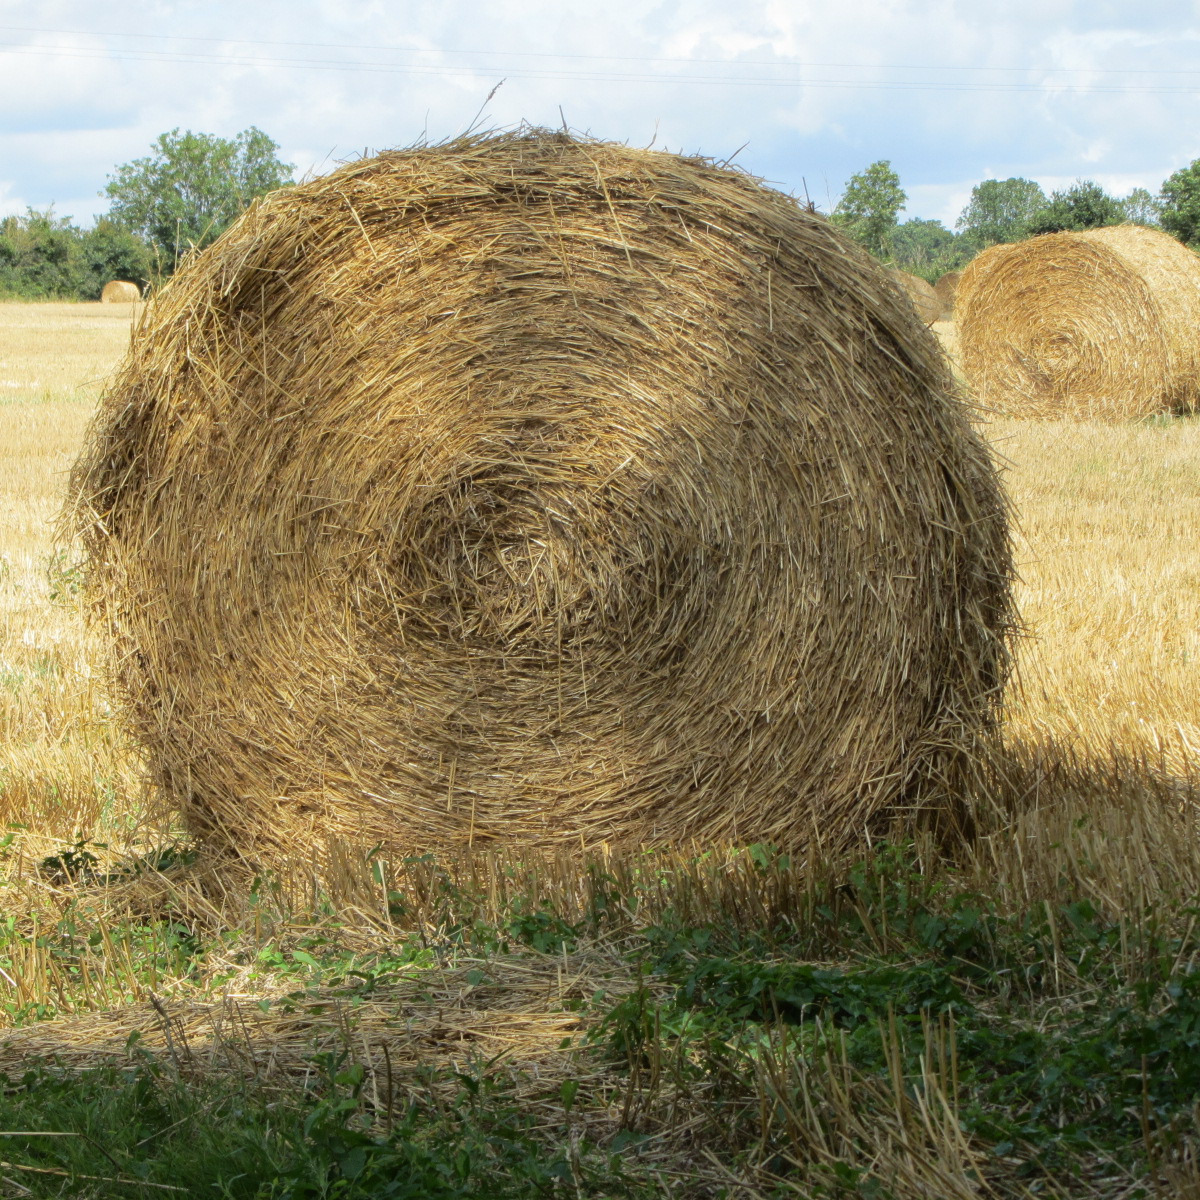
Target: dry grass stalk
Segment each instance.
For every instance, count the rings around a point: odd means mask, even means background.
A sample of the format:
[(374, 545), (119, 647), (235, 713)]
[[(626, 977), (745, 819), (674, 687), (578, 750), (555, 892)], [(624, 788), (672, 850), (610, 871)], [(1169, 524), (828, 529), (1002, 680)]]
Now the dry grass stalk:
[(940, 320), (954, 320), (957, 290), (962, 276), (962, 271), (951, 271), (942, 275), (934, 286), (934, 290), (940, 307)]
[(987, 249), (967, 266), (958, 291), (957, 306), (962, 366), (981, 404), (999, 412), (1028, 418), (1127, 421), (1167, 411), (1194, 411), (1200, 398), (1200, 259), (1167, 234), (1139, 226), (1125, 225), (1076, 233), (1053, 234)]
[(534, 131), (385, 154), (267, 199), (160, 293), (101, 412), (73, 481), (97, 607), (115, 636), (125, 712), (163, 792), (207, 838), (265, 862), (332, 837), (393, 847), (751, 840), (843, 842), (918, 788), (987, 726), (1007, 671), (1010, 561), (1004, 507), (989, 456), (954, 395), (939, 348), (883, 273), (824, 220), (745, 175), (701, 161)]
[(101, 303), (123, 304), (136, 303), (142, 299), (141, 291), (135, 283), (125, 281), (113, 280), (106, 284), (102, 290)]
[(382, 1069), (385, 1044), (391, 1065), (406, 1077), (441, 1060), (447, 1066), (478, 1056), (489, 1059), (503, 1053), (510, 1067), (538, 1063), (540, 1072), (555, 1071), (555, 1063), (587, 1029), (581, 1014), (563, 1006), (589, 998), (601, 989), (615, 1001), (636, 986), (628, 970), (615, 970), (603, 955), (475, 959), (463, 955), (451, 966), (415, 969), (400, 981), (372, 987), (369, 992), (357, 985), (310, 987), (299, 1004), (293, 999), (294, 985), (243, 993), (229, 989), (216, 1001), (149, 996), (143, 1003), (56, 1019), (4, 1031), (0, 1047), (0, 1070), (17, 1073), (30, 1058), (48, 1058), (68, 1069), (82, 1070), (130, 1060), (131, 1034), (139, 1049), (200, 1071), (244, 1073), (267, 1079), (302, 1076), (312, 1070), (313, 1055), (345, 1041), (352, 1026), (353, 1039), (347, 1048)]
[(898, 269), (891, 269), (890, 273), (894, 280), (901, 286), (913, 305), (922, 322), (927, 325), (931, 325), (941, 317), (941, 304), (932, 286), (923, 279)]

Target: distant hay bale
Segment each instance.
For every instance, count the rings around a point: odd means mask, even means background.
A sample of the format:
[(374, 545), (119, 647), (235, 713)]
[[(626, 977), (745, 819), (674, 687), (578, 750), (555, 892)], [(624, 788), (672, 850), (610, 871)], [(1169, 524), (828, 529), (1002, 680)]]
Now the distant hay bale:
[(868, 256), (820, 217), (746, 175), (699, 160), (533, 131), (381, 154), (265, 199), (158, 294), (103, 408), (73, 479), (96, 613), (112, 632), (124, 715), (145, 748), (155, 781), (199, 834), (263, 862), (335, 837), (399, 852), (458, 845), (582, 846), (728, 840), (842, 844), (895, 804), (907, 805), (987, 728), (1007, 670), (1010, 563), (1004, 505), (989, 456), (954, 395), (935, 341)]
[(1200, 259), (1172, 237), (1142, 226), (1125, 225), (1076, 233), (1051, 234), (986, 250), (967, 266), (958, 290), (957, 310), (962, 366), (982, 406), (1014, 416), (1125, 421), (1168, 411), (1195, 411), (1200, 392)]
[(122, 304), (138, 302), (142, 299), (140, 290), (136, 284), (125, 281), (113, 280), (106, 284), (102, 290), (101, 303), (117, 303)]
[(921, 320), (928, 326), (940, 318), (940, 304), (931, 285), (921, 278), (898, 269), (890, 269), (890, 275), (904, 290)]
[(962, 271), (950, 271), (942, 275), (934, 286), (934, 290), (939, 304), (939, 320), (950, 320), (954, 318), (956, 298), (956, 294), (962, 275)]

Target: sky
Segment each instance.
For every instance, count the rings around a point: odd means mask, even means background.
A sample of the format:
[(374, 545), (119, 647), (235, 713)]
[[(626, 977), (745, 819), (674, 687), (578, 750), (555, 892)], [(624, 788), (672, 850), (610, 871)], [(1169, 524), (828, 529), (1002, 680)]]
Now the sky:
[(773, 185), (831, 209), (851, 174), (880, 159), (890, 160), (909, 197), (903, 217), (937, 218), (952, 226), (979, 180), (1021, 175), (1049, 190), (1091, 177), (1119, 196), (1140, 185), (1155, 193), (1166, 176), (1200, 156), (1200, 3), (1163, 0), (677, 0), (638, 4), (613, 0), (211, 0), (92, 0), (0, 0), (0, 216), (46, 205), (84, 225), (108, 208), (102, 188), (116, 165), (146, 155), (158, 134), (177, 127), (229, 137), (252, 125), (270, 134), (301, 178), (367, 152), (453, 136), (472, 126), (562, 125), (603, 138), (734, 161)]

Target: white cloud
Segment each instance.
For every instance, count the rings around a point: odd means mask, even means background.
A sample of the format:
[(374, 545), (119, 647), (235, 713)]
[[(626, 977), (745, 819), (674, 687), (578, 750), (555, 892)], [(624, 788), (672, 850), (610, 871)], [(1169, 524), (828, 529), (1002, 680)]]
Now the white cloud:
[[(879, 157), (892, 160), (910, 196), (908, 215), (954, 220), (978, 180), (1020, 174), (1053, 187), (1081, 176), (1156, 188), (1167, 174), (1200, 154), (1195, 76), (1162, 72), (1191, 70), (1200, 26), (1190, 2), (1078, 4), (1071, 0), (1019, 0), (987, 8), (972, 0), (846, 0), (835, 6), (791, 0), (667, 0), (655, 5), (601, 5), (592, 0), (457, 0), (429, 3), (260, 0), (256, 3), (110, 0), (102, 9), (79, 0), (0, 0), (0, 205), (51, 202), (80, 219), (105, 209), (98, 193), (115, 164), (145, 154), (156, 134), (176, 126), (230, 135), (254, 123), (272, 135), (302, 172), (363, 151), (449, 136), (467, 127), (496, 81), (505, 80), (485, 112), (484, 124), (567, 122), (606, 137), (725, 157), (747, 142), (737, 161), (792, 191), (806, 186), (819, 205), (835, 200), (848, 176)], [(23, 24), (58, 33), (19, 32)]]
[(25, 211), (26, 205), (22, 199), (14, 194), (12, 186), (6, 183), (0, 182), (0, 218), (12, 215), (17, 215)]

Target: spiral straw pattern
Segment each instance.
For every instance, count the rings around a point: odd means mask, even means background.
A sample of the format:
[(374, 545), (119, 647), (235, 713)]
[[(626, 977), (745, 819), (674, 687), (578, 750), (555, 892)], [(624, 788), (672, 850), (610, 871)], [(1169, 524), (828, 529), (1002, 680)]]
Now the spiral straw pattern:
[(1008, 667), (1010, 560), (1004, 506), (990, 459), (951, 390), (938, 347), (885, 273), (822, 218), (744, 174), (705, 162), (536, 130), (381, 154), (269, 197), (183, 268), (156, 299), (102, 408), (72, 482), (96, 615), (113, 633), (116, 692), (157, 784), (200, 834), (259, 862), (330, 836), (405, 851), (456, 845), (561, 846), (768, 839), (783, 845), (844, 842), (895, 805), (916, 803), (953, 756), (969, 752), (988, 725)]

